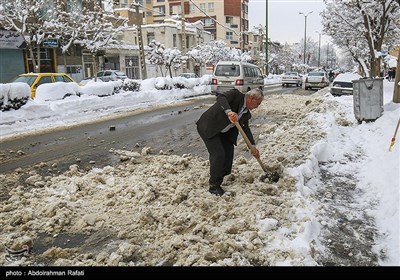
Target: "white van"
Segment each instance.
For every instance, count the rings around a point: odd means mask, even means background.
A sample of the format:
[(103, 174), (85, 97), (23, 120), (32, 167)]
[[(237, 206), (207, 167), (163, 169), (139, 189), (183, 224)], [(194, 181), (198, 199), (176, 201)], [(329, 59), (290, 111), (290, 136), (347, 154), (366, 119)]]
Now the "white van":
[(235, 88), (244, 93), (254, 88), (264, 89), (264, 80), (261, 71), (259, 67), (253, 64), (243, 62), (235, 61), (221, 61), (217, 63), (213, 73), (211, 89), (212, 93), (216, 94), (223, 93), (231, 89)]

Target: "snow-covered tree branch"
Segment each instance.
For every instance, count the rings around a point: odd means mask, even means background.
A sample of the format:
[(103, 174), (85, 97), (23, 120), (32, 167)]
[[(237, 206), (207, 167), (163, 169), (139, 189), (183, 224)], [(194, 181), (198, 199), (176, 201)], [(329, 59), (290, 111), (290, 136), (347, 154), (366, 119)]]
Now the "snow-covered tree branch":
[(376, 77), (380, 75), (381, 56), (377, 55), (382, 49), (383, 44), (392, 47), (400, 43), (400, 8), (399, 1), (395, 0), (372, 0), (368, 1), (356, 0), (348, 0), (340, 1), (324, 0), (327, 6), (322, 14), (324, 30), (326, 34), (332, 37), (334, 43), (352, 55), (353, 59), (358, 62), (367, 76)]

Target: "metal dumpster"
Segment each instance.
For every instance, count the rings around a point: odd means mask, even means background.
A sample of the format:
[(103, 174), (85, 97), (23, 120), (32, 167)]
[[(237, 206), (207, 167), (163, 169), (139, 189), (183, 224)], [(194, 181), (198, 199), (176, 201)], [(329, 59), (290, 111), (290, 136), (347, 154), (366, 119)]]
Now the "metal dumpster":
[(366, 121), (374, 121), (382, 115), (383, 111), (383, 78), (365, 78), (357, 80), (353, 80), (353, 104), (355, 117), (359, 122)]

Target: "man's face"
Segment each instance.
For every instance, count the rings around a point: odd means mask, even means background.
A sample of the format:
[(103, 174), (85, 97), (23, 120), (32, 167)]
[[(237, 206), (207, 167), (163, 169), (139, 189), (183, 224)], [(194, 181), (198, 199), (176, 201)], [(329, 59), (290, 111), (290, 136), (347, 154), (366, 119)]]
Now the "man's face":
[(247, 104), (246, 104), (248, 109), (251, 110), (257, 108), (261, 103), (263, 99), (259, 99), (254, 97), (249, 97), (248, 100)]

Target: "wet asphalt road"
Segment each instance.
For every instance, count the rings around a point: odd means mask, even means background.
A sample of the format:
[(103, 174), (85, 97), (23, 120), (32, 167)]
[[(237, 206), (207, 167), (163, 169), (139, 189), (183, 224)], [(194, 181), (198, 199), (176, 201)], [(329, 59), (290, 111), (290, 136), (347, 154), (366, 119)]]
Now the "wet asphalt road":
[[(18, 168), (28, 170), (32, 167), (37, 169), (40, 174), (45, 175), (57, 174), (66, 171), (70, 165), (76, 164), (83, 169), (89, 169), (93, 167), (103, 167), (107, 165), (113, 165), (120, 161), (119, 157), (109, 151), (113, 149), (123, 149), (140, 152), (146, 146), (152, 148), (153, 153), (165, 152), (179, 154), (190, 153), (206, 157), (207, 155), (204, 145), (196, 131), (195, 122), (208, 107), (215, 102), (215, 96), (211, 95), (206, 99), (197, 100), (195, 99), (185, 100), (181, 103), (165, 108), (157, 108), (143, 112), (101, 122), (93, 123), (63, 130), (51, 131), (14, 140), (0, 142), (0, 167), (1, 173), (11, 172)], [(264, 94), (286, 94), (290, 93), (303, 94), (308, 94), (312, 92), (293, 87), (269, 86), (265, 89)]]

